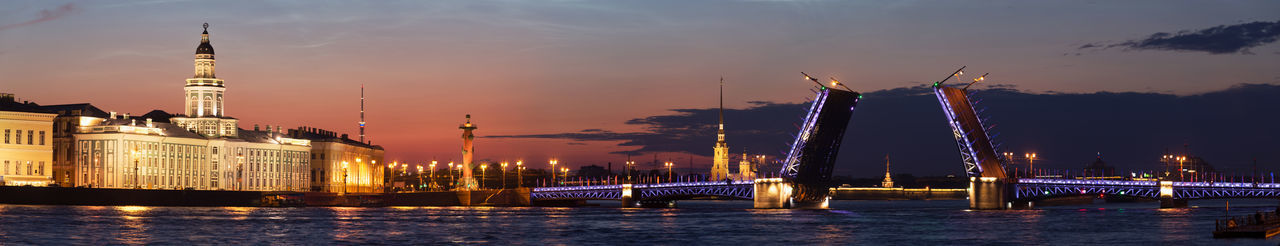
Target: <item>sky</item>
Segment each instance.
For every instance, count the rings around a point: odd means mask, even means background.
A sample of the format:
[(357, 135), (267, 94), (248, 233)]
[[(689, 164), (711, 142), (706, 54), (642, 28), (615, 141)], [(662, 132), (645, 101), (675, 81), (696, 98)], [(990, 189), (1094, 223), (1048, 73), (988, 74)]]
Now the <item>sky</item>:
[[(918, 125), (929, 132), (926, 147), (876, 145), (906, 136), (870, 134), (865, 142), (844, 144), (836, 174), (870, 177), (882, 167), (883, 156), (921, 156), (894, 161), (907, 172), (930, 175), (963, 173), (939, 109), (909, 105), (937, 105), (933, 99), (893, 94), (941, 79), (962, 65), (969, 74), (991, 73), (976, 89), (1022, 99), (982, 103), (994, 112), (1015, 111), (990, 117), (1027, 124), (1052, 121), (1056, 115), (1025, 115), (1026, 109), (1107, 110), (1114, 116), (1134, 115), (1119, 110), (1141, 110), (1131, 105), (1192, 102), (1197, 98), (1280, 84), (1280, 1), (891, 1), (337, 1), (152, 1), (5, 1), (0, 4), (0, 90), (40, 104), (91, 103), (105, 110), (141, 114), (154, 109), (180, 113), (183, 80), (193, 74), (192, 57), (205, 21), (217, 54), (217, 76), (227, 82), (226, 114), (240, 119), (242, 129), (258, 125), (309, 126), (356, 135), (361, 84), (366, 87), (367, 134), (374, 144), (385, 146), (390, 161), (460, 160), (460, 124), (467, 113), (479, 127), (476, 152), (480, 160), (525, 160), (533, 165), (554, 157), (571, 166), (622, 162), (626, 153), (689, 161), (696, 167), (709, 167), (714, 134), (685, 132), (674, 141), (647, 141), (587, 134), (582, 137), (563, 134), (604, 132), (643, 137), (662, 132), (660, 119), (684, 120), (685, 128), (714, 131), (715, 118), (693, 112), (715, 108), (720, 77), (725, 79), (724, 104), (731, 112), (784, 111), (814, 96), (799, 72), (836, 78), (869, 95), (855, 113), (850, 132), (902, 132), (903, 124)], [(1088, 142), (1071, 137), (1117, 130), (1114, 124), (1100, 122), (1086, 126), (1036, 130), (1060, 134), (1045, 137), (1024, 129), (1005, 134), (1007, 147), (1018, 152), (1044, 152), (1064, 168), (1083, 165), (1098, 153), (1097, 141), (1133, 146), (1103, 153), (1120, 167), (1145, 168), (1154, 152), (1187, 143), (1211, 161), (1240, 166), (1252, 157), (1277, 166), (1275, 131), (1259, 125), (1232, 129), (1236, 135), (1204, 138), (1206, 127), (1191, 125), (1160, 130), (1161, 135), (1100, 135)], [(751, 151), (773, 154), (781, 151), (800, 116), (776, 118), (776, 113), (728, 117), (730, 152)], [(1091, 95), (1114, 96), (1114, 104), (1095, 103), (1064, 109), (1054, 100)], [(1251, 114), (1233, 114), (1214, 122), (1251, 122)], [(1174, 108), (1170, 114), (1216, 113), (1220, 111)], [(876, 103), (876, 91), (899, 104)], [(862, 110), (885, 117), (864, 120)], [(1241, 154), (1228, 149), (1268, 149)], [(1272, 109), (1259, 106), (1238, 110), (1244, 112)], [(1275, 104), (1258, 96), (1254, 105)], [(1085, 112), (1060, 116), (1083, 119)]]

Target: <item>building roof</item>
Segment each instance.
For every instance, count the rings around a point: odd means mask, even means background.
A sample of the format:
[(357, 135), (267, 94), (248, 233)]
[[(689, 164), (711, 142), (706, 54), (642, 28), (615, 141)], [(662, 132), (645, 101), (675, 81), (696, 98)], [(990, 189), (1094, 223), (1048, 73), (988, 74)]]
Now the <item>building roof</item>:
[(156, 122), (161, 122), (170, 123), (169, 119), (175, 115), (166, 112), (162, 110), (153, 110), (139, 117), (144, 118), (144, 119), (149, 118)]
[(288, 129), (288, 137), (294, 138), (311, 140), (313, 142), (334, 142), (361, 147), (381, 150), (384, 148), (378, 145), (373, 145), (348, 138), (348, 135), (344, 134), (340, 136), (335, 132), (309, 127), (300, 127), (297, 129)]
[(7, 97), (3, 98), (0, 98), (0, 111), (28, 112), (31, 113), (55, 113), (45, 109), (41, 107), (37, 104), (29, 102), (18, 102), (11, 97)]
[(110, 118), (110, 114), (96, 107), (89, 103), (80, 103), (78, 104), (72, 104), (52, 105), (40, 106), (44, 109), (58, 114), (61, 116), (88, 116), (102, 118)]

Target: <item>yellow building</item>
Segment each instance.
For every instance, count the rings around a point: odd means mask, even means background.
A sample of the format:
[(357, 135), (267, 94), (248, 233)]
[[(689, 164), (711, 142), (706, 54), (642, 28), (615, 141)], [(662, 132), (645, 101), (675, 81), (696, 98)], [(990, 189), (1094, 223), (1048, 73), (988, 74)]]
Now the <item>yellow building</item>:
[(14, 94), (0, 94), (0, 128), (3, 132), (3, 142), (0, 143), (0, 184), (7, 185), (21, 185), (44, 186), (51, 182), (52, 162), (52, 141), (50, 141), (55, 114), (45, 111), (34, 104), (16, 101)]
[(309, 127), (300, 127), (296, 129), (290, 129), (288, 136), (300, 139), (307, 139), (311, 141), (311, 191), (346, 193), (372, 193), (384, 191), (386, 164), (383, 160), (384, 152), (382, 147), (349, 139), (346, 134), (339, 135), (335, 132)]

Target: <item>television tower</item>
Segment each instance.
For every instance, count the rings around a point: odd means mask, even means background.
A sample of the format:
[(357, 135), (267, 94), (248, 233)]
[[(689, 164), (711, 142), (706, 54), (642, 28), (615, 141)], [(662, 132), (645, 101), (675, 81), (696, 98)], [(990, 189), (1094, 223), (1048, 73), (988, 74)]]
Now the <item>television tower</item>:
[(359, 133), (359, 141), (363, 144), (365, 141), (365, 126), (366, 124), (365, 119), (364, 100), (365, 102), (364, 91), (364, 86), (362, 83), (361, 87), (360, 102), (360, 110)]

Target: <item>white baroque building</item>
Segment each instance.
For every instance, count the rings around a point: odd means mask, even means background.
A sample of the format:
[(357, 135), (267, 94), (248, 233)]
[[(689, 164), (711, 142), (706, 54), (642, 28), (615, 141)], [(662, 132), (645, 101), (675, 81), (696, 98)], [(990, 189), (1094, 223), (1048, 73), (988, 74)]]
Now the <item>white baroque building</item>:
[(195, 76), (186, 80), (184, 91), (185, 115), (170, 115), (158, 110), (141, 117), (133, 117), (111, 113), (104, 118), (95, 107), (86, 104), (45, 106), (51, 111), (59, 112), (59, 119), (55, 120), (55, 162), (65, 161), (65, 165), (56, 165), (53, 180), (64, 186), (107, 188), (230, 190), (267, 191), (310, 191), (311, 147), (310, 140), (287, 137), (281, 127), (247, 130), (238, 128), (236, 119), (224, 116), (223, 97), (225, 86), (224, 81), (214, 76), (214, 52), (209, 40), (207, 23), (195, 56)]

